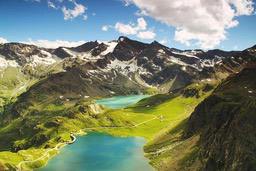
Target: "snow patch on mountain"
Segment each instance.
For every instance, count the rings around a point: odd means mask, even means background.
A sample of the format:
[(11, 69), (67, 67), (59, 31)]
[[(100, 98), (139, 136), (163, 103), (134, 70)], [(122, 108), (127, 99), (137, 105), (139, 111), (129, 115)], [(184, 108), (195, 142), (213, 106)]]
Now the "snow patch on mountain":
[(102, 55), (107, 55), (108, 53), (112, 53), (117, 45), (118, 43), (114, 41), (110, 42), (104, 42), (104, 45), (105, 43), (108, 47), (105, 51), (100, 54)]
[(77, 57), (85, 61), (89, 61), (87, 62), (93, 61), (94, 62), (98, 60), (98, 59), (102, 59), (102, 57), (100, 55), (96, 56), (91, 55), (91, 53), (90, 52), (86, 53), (88, 52), (77, 55)]
[(148, 73), (146, 69), (139, 66), (138, 67), (137, 60), (133, 58), (134, 59), (132, 59), (128, 61), (121, 61), (117, 59), (113, 60), (110, 64), (108, 64), (107, 68), (110, 69), (115, 69), (125, 75), (129, 75), (128, 74), (137, 72), (140, 73)]
[(44, 65), (48, 66), (46, 65), (51, 65), (55, 63), (56, 62), (58, 61), (51, 56), (52, 55), (45, 57), (41, 57), (37, 55), (32, 55), (30, 58), (29, 63), (33, 66)]
[(77, 53), (66, 48), (62, 48), (63, 50), (71, 56), (73, 57), (77, 56)]
[(158, 52), (158, 53), (163, 54), (165, 54), (165, 51), (163, 49), (159, 49)]
[(173, 54), (180, 55), (193, 58), (199, 59), (201, 59), (196, 56), (194, 55), (198, 54), (192, 51), (190, 52), (180, 52), (172, 51)]
[(180, 65), (184, 66), (188, 65), (184, 62), (183, 62), (177, 58), (173, 56), (171, 56), (168, 58), (167, 59), (168, 62)]
[(42, 54), (43, 55), (46, 57), (47, 57), (51, 58), (52, 56), (52, 54), (44, 50), (40, 50), (40, 51)]
[(19, 64), (14, 60), (7, 60), (2, 56), (0, 56), (0, 69), (4, 69), (8, 67), (19, 67)]
[(207, 67), (214, 67), (214, 66), (222, 63), (223, 59), (223, 57), (217, 56), (215, 56), (215, 58), (211, 60), (209, 59), (201, 60), (200, 65), (202, 68)]

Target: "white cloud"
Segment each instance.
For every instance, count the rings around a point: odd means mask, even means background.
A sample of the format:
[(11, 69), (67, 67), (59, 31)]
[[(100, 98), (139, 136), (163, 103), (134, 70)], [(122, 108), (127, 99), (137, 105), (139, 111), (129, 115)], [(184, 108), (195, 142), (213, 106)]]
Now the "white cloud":
[(51, 48), (66, 47), (75, 47), (81, 45), (85, 43), (85, 41), (73, 41), (57, 40), (53, 41), (47, 40), (35, 40), (29, 39), (28, 41), (24, 42), (22, 42), (22, 43), (34, 45), (41, 47), (47, 48)]
[(250, 15), (252, 14), (254, 10), (253, 5), (254, 5), (252, 0), (229, 0), (231, 4), (235, 6), (236, 10), (236, 14), (237, 16), (244, 15)]
[(175, 35), (175, 40), (184, 44), (189, 45), (193, 42), (196, 42), (196, 44), (205, 49), (212, 48), (220, 44), (220, 42), (226, 39), (226, 34), (228, 29), (236, 26), (239, 24), (235, 17), (245, 15), (250, 15), (254, 12), (253, 4), (253, 0), (171, 0), (173, 1), (167, 0), (125, 0), (126, 3), (132, 3), (136, 5), (145, 14), (154, 18), (159, 21), (167, 24), (176, 28)]
[(62, 7), (62, 11), (64, 15), (64, 20), (69, 20), (75, 18), (84, 14), (87, 8), (81, 4), (79, 4), (74, 1), (74, 3), (75, 7), (73, 9), (69, 9), (64, 6)]
[(47, 4), (48, 2), (48, 7), (55, 9), (58, 9), (54, 3), (52, 1), (48, 0)]
[(168, 43), (167, 39), (163, 39), (158, 42), (161, 44), (166, 45)]
[(141, 31), (143, 32), (139, 32), (137, 35), (138, 38), (143, 39), (153, 39), (157, 36), (156, 35), (154, 32), (150, 31)]
[(135, 12), (135, 15), (140, 17), (145, 16), (147, 16), (148, 15), (145, 10), (139, 10)]
[[(87, 8), (83, 5), (76, 2), (76, 0), (45, 0), (47, 3), (48, 7), (57, 10), (61, 10), (64, 16), (64, 20), (71, 20), (79, 16), (83, 16), (82, 18), (83, 20), (87, 20), (88, 16), (83, 14), (86, 12)], [(68, 8), (65, 6), (66, 2), (67, 2), (75, 7), (73, 8)], [(26, 1), (37, 2), (39, 3), (44, 1), (38, 0), (24, 0)]]
[(156, 35), (153, 31), (151, 31), (147, 30), (147, 23), (144, 18), (138, 18), (137, 20), (137, 24), (125, 24), (118, 22), (116, 23), (114, 28), (120, 33), (126, 35), (135, 35), (140, 38), (143, 39), (154, 39)]
[(103, 30), (101, 31), (105, 31), (105, 32), (109, 30), (109, 26), (107, 25), (103, 25), (101, 29)]
[(131, 0), (123, 0), (125, 6), (129, 6), (131, 4)]
[(137, 23), (138, 21), (138, 24), (137, 29), (140, 30), (146, 30), (147, 26), (147, 24), (145, 20), (143, 19), (145, 18), (138, 18)]
[(8, 43), (8, 40), (4, 38), (0, 37), (0, 44)]
[(83, 20), (86, 21), (87, 21), (88, 17), (88, 15), (83, 15)]
[(115, 29), (120, 33), (127, 35), (135, 35), (137, 32), (136, 28), (129, 24), (126, 24), (120, 23), (119, 22), (115, 24)]
[(115, 29), (120, 33), (127, 35), (134, 35), (138, 33), (139, 32), (137, 31), (146, 30), (147, 26), (147, 24), (145, 20), (143, 19), (145, 18), (138, 18), (137, 21), (137, 25), (133, 24), (125, 24), (118, 22), (115, 24)]

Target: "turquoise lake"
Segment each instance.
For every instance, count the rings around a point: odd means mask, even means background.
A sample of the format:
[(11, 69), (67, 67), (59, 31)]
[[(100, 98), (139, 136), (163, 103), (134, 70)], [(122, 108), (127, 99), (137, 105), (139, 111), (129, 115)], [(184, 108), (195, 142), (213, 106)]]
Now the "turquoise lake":
[(75, 143), (67, 146), (62, 149), (59, 154), (49, 161), (49, 163), (44, 167), (37, 170), (42, 171), (151, 171), (154, 169), (148, 164), (149, 160), (144, 157), (143, 148), (145, 141), (143, 138), (134, 137), (122, 138), (118, 137), (114, 137), (109, 135), (97, 133), (90, 133), (85, 136), (79, 137)]
[(127, 107), (138, 102), (139, 101), (144, 98), (149, 97), (149, 95), (132, 95), (128, 96), (117, 96), (109, 98), (99, 99), (101, 100), (96, 100), (96, 103), (99, 104), (106, 106), (110, 108), (116, 109), (123, 108)]
[[(146, 142), (143, 138), (135, 137), (115, 137), (110, 135), (98, 133), (90, 133), (85, 136), (77, 137), (77, 141), (73, 145), (68, 145), (62, 149), (61, 149), (59, 154), (49, 161), (49, 163), (44, 167), (37, 170), (39, 171), (153, 171), (153, 168), (149, 164), (149, 160), (144, 157), (143, 147)], [(140, 100), (149, 96), (145, 95), (135, 95), (131, 96), (120, 96), (98, 100), (96, 102), (110, 108), (123, 108), (136, 103)]]

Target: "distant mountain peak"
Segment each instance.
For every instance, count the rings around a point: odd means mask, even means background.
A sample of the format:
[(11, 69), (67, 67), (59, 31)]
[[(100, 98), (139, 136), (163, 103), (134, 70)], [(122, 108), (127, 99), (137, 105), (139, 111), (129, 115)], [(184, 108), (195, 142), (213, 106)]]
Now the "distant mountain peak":
[(163, 45), (159, 43), (159, 42), (155, 40), (150, 44), (156, 44), (159, 45), (157, 44)]
[(256, 44), (250, 48), (255, 49), (256, 49)]
[(165, 48), (163, 49), (167, 48), (169, 48), (164, 45), (155, 40), (156, 41), (153, 41), (150, 45), (154, 47), (161, 48)]
[(255, 53), (256, 50), (256, 45), (253, 46), (245, 50), (254, 51)]
[(143, 80), (150, 84), (161, 84), (171, 78), (173, 79), (181, 73), (185, 73), (190, 77), (186, 80), (210, 78), (215, 72), (233, 73), (237, 72), (245, 64), (256, 60), (256, 53), (252, 46), (251, 51), (238, 51), (230, 52), (219, 50), (214, 50), (204, 51), (199, 49), (195, 50), (181, 50), (165, 46), (156, 41), (149, 43), (145, 43), (135, 40), (130, 39), (124, 36), (120, 36), (119, 39), (108, 42), (104, 41), (90, 41), (76, 47), (62, 47), (55, 49), (50, 49), (42, 48), (32, 45), (28, 45), (16, 43), (12, 43), (0, 45), (0, 60), (3, 60), (2, 68), (8, 66), (13, 62), (17, 62), (21, 68), (27, 65), (32, 65), (36, 71), (36, 66), (43, 65), (49, 66), (56, 62), (59, 62), (69, 67), (81, 65), (90, 62), (94, 62), (97, 67), (108, 70), (115, 69), (120, 71), (125, 75), (131, 75), (137, 73), (139, 73)]
[(72, 48), (71, 49), (77, 52), (87, 52), (91, 50), (99, 45), (99, 42), (97, 41), (90, 41), (88, 42), (87, 42), (79, 46)]
[(124, 36), (120, 36), (118, 39), (118, 42), (122, 42), (127, 40), (131, 40), (129, 38)]

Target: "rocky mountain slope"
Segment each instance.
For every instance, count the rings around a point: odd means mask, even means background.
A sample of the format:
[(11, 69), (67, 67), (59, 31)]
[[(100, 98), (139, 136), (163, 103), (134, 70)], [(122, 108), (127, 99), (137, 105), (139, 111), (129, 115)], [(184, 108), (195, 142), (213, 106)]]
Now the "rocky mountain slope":
[[(86, 71), (86, 74), (99, 80), (110, 75), (113, 75), (107, 79), (114, 79), (113, 73), (118, 73), (135, 84), (148, 88), (156, 87), (160, 92), (165, 93), (181, 89), (192, 83), (205, 79), (218, 79), (223, 78), (232, 73), (238, 72), (244, 64), (255, 60), (255, 47), (250, 48), (243, 51), (233, 51), (229, 52), (218, 50), (202, 51), (204, 50), (180, 50), (164, 46), (155, 41), (149, 44), (143, 43), (137, 41), (131, 40), (126, 37), (120, 37), (118, 40), (109, 42), (88, 42), (80, 46), (72, 48), (61, 47), (56, 49), (48, 49), (37, 47), (33, 45), (29, 45), (17, 43), (8, 43), (0, 45), (0, 72), (4, 73), (7, 68), (19, 68), (19, 72), (34, 78), (40, 79), (46, 77), (50, 74), (57, 73), (65, 71), (74, 73), (74, 71), (79, 71), (73, 78), (78, 77), (81, 70)], [(2, 80), (7, 79), (2, 76)]]
[(190, 137), (195, 134), (200, 133), (200, 137), (199, 144), (200, 148), (199, 155), (203, 160), (203, 168), (206, 170), (254, 170), (255, 168), (256, 157), (255, 150), (256, 146), (255, 141), (256, 137), (254, 133), (256, 128), (255, 126), (256, 118), (256, 81), (255, 76), (256, 70), (256, 66), (244, 69), (243, 71), (230, 77), (217, 87), (213, 94), (197, 107), (191, 116), (188, 122), (188, 126), (185, 133), (185, 137)]

